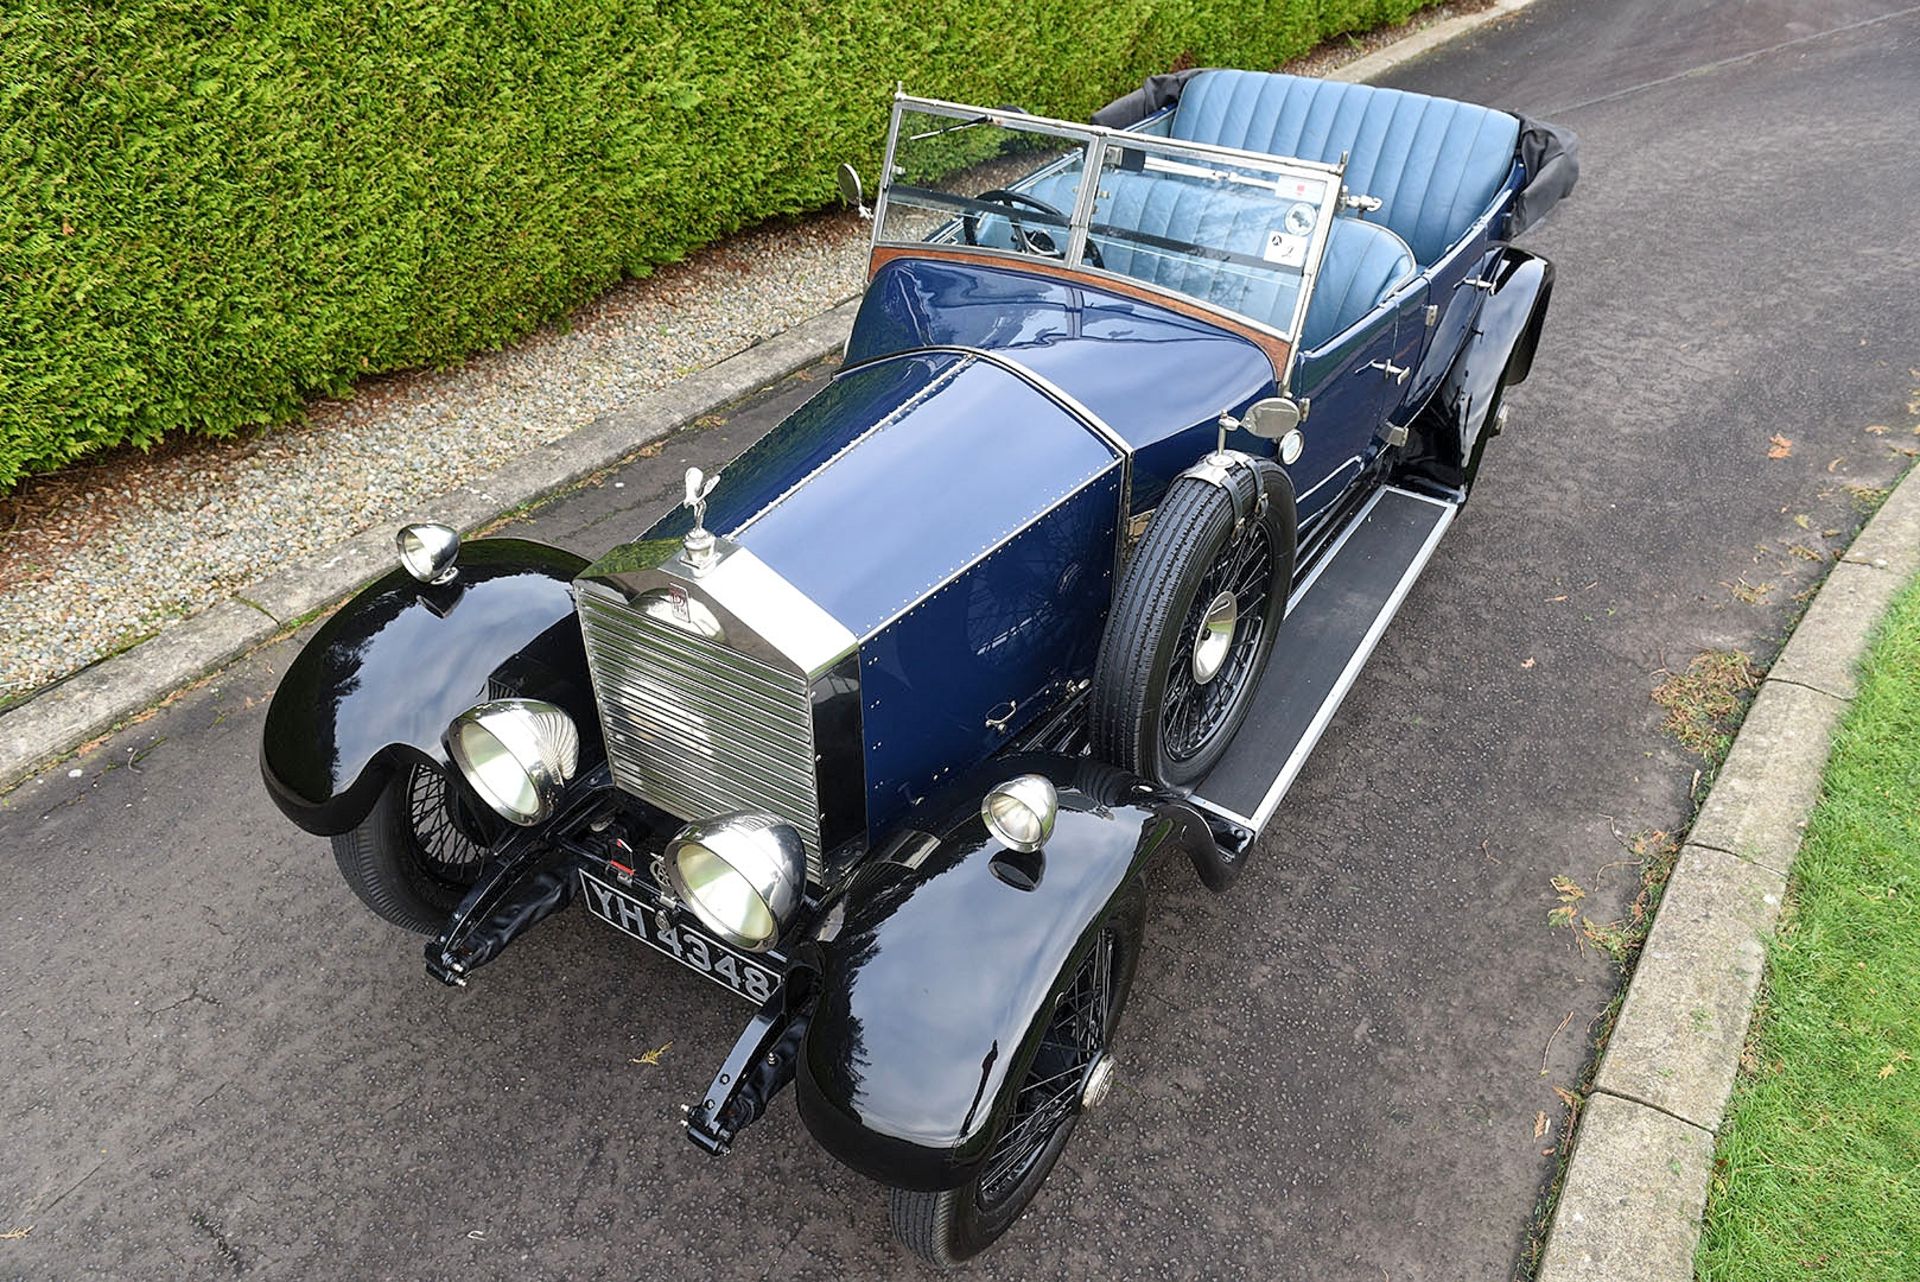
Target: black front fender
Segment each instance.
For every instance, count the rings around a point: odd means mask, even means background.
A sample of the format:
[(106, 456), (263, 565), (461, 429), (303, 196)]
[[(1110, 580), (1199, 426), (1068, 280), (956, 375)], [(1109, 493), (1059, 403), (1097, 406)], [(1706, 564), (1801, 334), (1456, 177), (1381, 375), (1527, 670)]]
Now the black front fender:
[[(1132, 776), (1081, 758), (1036, 755), (1001, 759), (911, 812), (830, 912), (812, 953), (820, 994), (799, 1057), (795, 1094), (802, 1117), (821, 1145), (847, 1166), (898, 1188), (955, 1188), (977, 1167), (1011, 1102), (1010, 1076), (1069, 964), (1158, 854), (1178, 850), (1197, 860), (1212, 855), (1212, 836), (1197, 811)], [(1036, 856), (1012, 853), (990, 836), (978, 813), (983, 790), (999, 779), (1030, 771), (1045, 774), (1059, 789), (1060, 808), (1052, 838)]]
[(441, 736), (454, 715), (488, 698), (523, 696), (553, 701), (572, 714), (582, 734), (582, 761), (599, 759), (601, 738), (569, 585), (587, 562), (570, 553), (524, 540), (487, 538), (461, 547), (456, 578), (444, 585), (423, 584), (398, 568), (363, 590), (320, 628), (282, 677), (267, 714), (261, 752), (262, 777), (273, 800), (298, 826), (322, 836), (346, 832), (365, 818), (396, 764), (411, 758), (446, 763)]

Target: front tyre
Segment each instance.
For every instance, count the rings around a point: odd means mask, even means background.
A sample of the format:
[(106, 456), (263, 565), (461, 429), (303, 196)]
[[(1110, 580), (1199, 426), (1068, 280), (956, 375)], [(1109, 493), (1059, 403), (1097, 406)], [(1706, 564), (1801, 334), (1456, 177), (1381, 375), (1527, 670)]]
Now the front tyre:
[(486, 852), (455, 820), (445, 774), (438, 766), (419, 762), (396, 771), (364, 821), (357, 828), (332, 838), (332, 847), (343, 878), (358, 897), (379, 917), (405, 929), (430, 936), (443, 928), (449, 915), (476, 881)]
[(1290, 483), (1278, 465), (1267, 459), (1247, 459), (1226, 471), (1226, 486), (1196, 476), (1179, 477), (1170, 488), (1123, 573), (1103, 640), (1089, 699), (1091, 744), (1096, 758), (1172, 787), (1195, 783), (1216, 765), (1244, 719), (1271, 652), (1291, 585), (1296, 547), (1295, 509)]
[(1060, 1155), (1082, 1111), (1101, 1102), (1114, 1073), (1110, 1052), (1113, 1034), (1130, 989), (1144, 932), (1145, 893), (1135, 884), (1104, 921), (1092, 944), (1072, 963), (1050, 1006), (1040, 1015), (1044, 1028), (1027, 1062), (986, 1158), (963, 1186), (938, 1192), (889, 1189), (889, 1220), (898, 1239), (930, 1264), (948, 1268), (975, 1256), (999, 1239), (1028, 1207)]

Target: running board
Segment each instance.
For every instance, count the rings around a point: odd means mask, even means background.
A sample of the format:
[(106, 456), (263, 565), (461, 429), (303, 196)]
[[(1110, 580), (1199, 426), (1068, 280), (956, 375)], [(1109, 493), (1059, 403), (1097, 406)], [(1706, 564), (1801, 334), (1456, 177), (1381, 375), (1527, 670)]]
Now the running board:
[(1457, 504), (1389, 486), (1375, 493), (1291, 595), (1269, 667), (1247, 717), (1221, 761), (1193, 791), (1194, 803), (1257, 837), (1269, 821), (1459, 509)]

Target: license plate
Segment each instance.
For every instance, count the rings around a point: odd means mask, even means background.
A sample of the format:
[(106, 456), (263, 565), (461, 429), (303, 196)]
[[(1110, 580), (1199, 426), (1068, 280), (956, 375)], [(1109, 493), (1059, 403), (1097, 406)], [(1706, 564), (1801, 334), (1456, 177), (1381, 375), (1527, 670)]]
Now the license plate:
[(780, 982), (778, 975), (720, 941), (680, 913), (656, 907), (581, 870), (580, 875), (585, 902), (595, 916), (753, 1002), (762, 1004), (774, 993)]

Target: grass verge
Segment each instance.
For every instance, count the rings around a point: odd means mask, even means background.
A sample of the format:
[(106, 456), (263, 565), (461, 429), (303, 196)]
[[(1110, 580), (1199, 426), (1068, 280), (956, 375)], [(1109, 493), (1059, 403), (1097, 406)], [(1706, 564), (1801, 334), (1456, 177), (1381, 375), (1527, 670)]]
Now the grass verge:
[(1920, 581), (1905, 589), (1880, 629), (1855, 702), (1836, 740), (1819, 801), (1796, 861), (1788, 903), (1769, 959), (1766, 996), (1754, 1022), (1728, 1122), (1722, 1129), (1696, 1272), (1706, 1282), (1756, 1282), (1787, 1277), (1831, 1280), (1920, 1278)]

